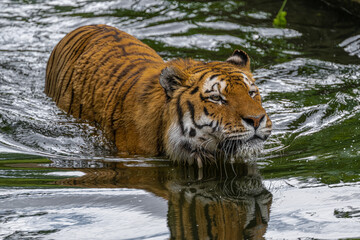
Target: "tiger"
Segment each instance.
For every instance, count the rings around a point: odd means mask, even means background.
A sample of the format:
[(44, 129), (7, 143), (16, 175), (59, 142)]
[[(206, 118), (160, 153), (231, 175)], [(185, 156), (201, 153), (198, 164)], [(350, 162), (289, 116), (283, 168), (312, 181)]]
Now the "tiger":
[(203, 164), (216, 163), (222, 161), (235, 162), (249, 159), (260, 153), (264, 142), (272, 132), (272, 123), (262, 104), (260, 93), (250, 68), (250, 58), (245, 51), (236, 49), (225, 61), (200, 61), (189, 58), (179, 58), (165, 62), (153, 49), (133, 36), (111, 26), (100, 24), (79, 27), (66, 35), (55, 47), (51, 53), (46, 68), (45, 93), (54, 100), (58, 107), (73, 117), (93, 123), (101, 128), (107, 138), (114, 143), (119, 154), (143, 156), (165, 156), (174, 161), (191, 165), (195, 163), (201, 168)]

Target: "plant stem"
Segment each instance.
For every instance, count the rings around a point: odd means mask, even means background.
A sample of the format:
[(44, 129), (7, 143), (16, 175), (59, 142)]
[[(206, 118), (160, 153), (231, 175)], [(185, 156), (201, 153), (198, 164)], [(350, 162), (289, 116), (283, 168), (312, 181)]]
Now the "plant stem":
[(284, 0), (282, 5), (278, 13), (278, 15), (282, 12), (287, 2), (287, 0)]

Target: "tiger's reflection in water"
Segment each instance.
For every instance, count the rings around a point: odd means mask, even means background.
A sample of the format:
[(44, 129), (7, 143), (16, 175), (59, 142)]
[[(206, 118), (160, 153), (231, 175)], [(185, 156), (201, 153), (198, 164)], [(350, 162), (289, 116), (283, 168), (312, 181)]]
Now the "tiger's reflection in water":
[(71, 167), (72, 162), (87, 174), (77, 178), (71, 178), (58, 181), (57, 184), (81, 187), (134, 188), (143, 189), (168, 200), (168, 225), (172, 239), (263, 239), (269, 219), (269, 213), (272, 200), (272, 195), (264, 186), (256, 164), (229, 164), (201, 169), (194, 167), (174, 167), (163, 162), (147, 166), (135, 164), (107, 162), (97, 163), (99, 168), (90, 168), (94, 163), (88, 162), (76, 163), (76, 161), (64, 161), (54, 160), (54, 165)]

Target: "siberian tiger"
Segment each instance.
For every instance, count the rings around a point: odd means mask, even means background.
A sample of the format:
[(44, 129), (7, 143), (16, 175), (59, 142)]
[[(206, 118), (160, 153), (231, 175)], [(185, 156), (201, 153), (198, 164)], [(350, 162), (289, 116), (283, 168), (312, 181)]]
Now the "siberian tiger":
[(45, 93), (54, 100), (59, 107), (75, 117), (91, 121), (101, 126), (107, 137), (114, 141), (119, 152), (140, 155), (166, 155), (174, 161), (191, 163), (196, 162), (200, 168), (204, 164), (221, 160), (238, 161), (258, 153), (264, 140), (271, 134), (272, 124), (261, 103), (261, 98), (250, 69), (250, 59), (245, 51), (237, 50), (225, 61), (203, 62), (190, 59), (179, 59), (166, 62), (151, 48), (134, 37), (113, 27), (105, 25), (90, 25), (81, 27), (67, 34), (56, 46), (52, 52), (47, 65)]

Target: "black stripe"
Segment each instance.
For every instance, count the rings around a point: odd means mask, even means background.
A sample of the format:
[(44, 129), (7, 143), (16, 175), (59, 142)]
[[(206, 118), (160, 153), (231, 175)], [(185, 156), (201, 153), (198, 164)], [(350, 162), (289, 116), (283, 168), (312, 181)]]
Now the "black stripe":
[(209, 113), (206, 107), (204, 107), (204, 112), (207, 117), (209, 114)]
[(195, 74), (205, 70), (206, 68), (206, 66), (200, 65), (202, 66), (195, 67), (191, 69), (192, 73)]
[(163, 152), (163, 133), (162, 129), (163, 125), (163, 111), (161, 111), (159, 122), (159, 124), (157, 128), (157, 154), (161, 155)]
[(112, 69), (112, 70), (108, 77), (107, 76), (107, 80), (105, 84), (103, 85), (106, 86), (107, 86), (110, 81), (114, 76), (120, 68), (121, 67), (125, 64), (115, 63), (114, 64), (114, 65), (109, 68), (109, 70)]
[[(110, 121), (112, 129), (115, 121), (119, 119), (114, 120), (114, 115), (118, 107), (119, 103), (121, 103), (120, 109), (120, 113), (122, 113), (124, 105), (124, 102), (127, 95), (131, 89), (140, 78), (141, 77), (140, 73), (146, 68), (144, 66), (143, 68), (139, 69), (124, 81), (121, 85), (117, 90), (114, 96), (111, 100), (116, 100), (119, 93), (127, 81), (129, 80), (133, 81), (130, 86), (126, 91), (124, 95), (123, 94), (122, 99), (121, 101), (117, 101), (114, 108), (112, 110)], [(108, 108), (109, 104), (107, 104), (106, 108)], [(111, 103), (107, 101), (106, 101), (106, 103)], [(131, 79), (134, 77), (135, 77), (133, 80)], [(109, 98), (111, 96), (108, 96), (108, 100)]]
[(99, 37), (93, 39), (96, 41), (97, 41), (101, 40), (105, 42), (107, 41), (111, 41), (106, 38), (113, 38), (113, 41), (118, 42), (119, 42), (123, 39), (129, 39), (129, 37), (125, 36), (119, 37), (120, 34), (119, 33), (115, 33), (113, 34), (108, 31), (107, 31), (104, 33), (99, 35)]
[(180, 126), (182, 134), (185, 135), (185, 132), (183, 120), (183, 111), (180, 103), (181, 101), (181, 97), (184, 92), (183, 92), (181, 93), (180, 93), (177, 99), (177, 109), (178, 119)]
[(194, 88), (190, 93), (192, 95), (193, 95), (198, 92), (199, 88), (198, 86)]
[(216, 75), (212, 75), (209, 80), (211, 81), (215, 79), (216, 77), (222, 75), (220, 74), (214, 74)]
[[(62, 96), (64, 96), (69, 86), (72, 81), (71, 80), (74, 72), (74, 68), (72, 68), (72, 71), (69, 77), (69, 80), (66, 86), (64, 91), (62, 92)], [(59, 94), (59, 98), (60, 100), (60, 96)]]
[(208, 93), (216, 91), (214, 88), (214, 87), (219, 85), (219, 84), (217, 81), (216, 83), (212, 85), (211, 90), (206, 90), (205, 93)]
[(79, 104), (79, 113), (78, 118), (81, 118), (82, 112), (82, 108), (83, 104)]
[(204, 97), (201, 93), (200, 96), (201, 101), (208, 101), (206, 100), (210, 98), (208, 97)]
[(204, 214), (207, 221), (206, 222), (208, 223), (206, 227), (207, 231), (207, 236), (208, 234), (209, 239), (214, 239), (215, 236), (213, 236), (212, 229), (214, 227), (215, 227), (213, 223), (214, 222), (211, 218), (209, 212), (210, 212), (209, 207), (210, 209), (210, 204), (207, 204), (204, 209)]
[(197, 74), (204, 71), (209, 70), (205, 68), (197, 71), (192, 72), (192, 74)]
[(74, 96), (74, 89), (72, 89), (70, 102), (69, 107), (67, 113), (70, 114), (71, 114), (71, 110)]
[(205, 72), (200, 76), (200, 77), (198, 81), (201, 81), (204, 77), (204, 76), (210, 72), (210, 70), (209, 70)]
[(118, 63), (114, 63), (108, 70), (113, 69), (108, 78), (104, 86), (107, 86), (109, 83), (112, 77), (117, 76), (117, 81), (115, 81), (115, 86), (117, 82), (119, 82), (124, 75), (122, 73), (118, 76), (116, 75), (118, 70), (123, 66), (127, 66), (126, 69), (124, 69), (121, 71), (126, 73), (125, 74), (132, 68), (135, 66), (134, 62), (140, 60), (143, 62), (152, 62), (148, 60), (145, 60), (141, 58), (142, 59), (132, 59), (130, 64), (129, 65), (125, 65), (126, 63), (130, 63), (128, 62), (124, 62), (120, 64)]
[(149, 96), (155, 93), (157, 93), (157, 89), (152, 90), (145, 91), (140, 95), (139, 99), (143, 100), (141, 101), (146, 101)]
[[(192, 237), (193, 235), (194, 239), (200, 239), (201, 237), (201, 235), (199, 235), (198, 228), (200, 228), (201, 227), (197, 227), (201, 223), (197, 222), (197, 221), (196, 217), (190, 217), (190, 219), (189, 219), (191, 223), (190, 223), (192, 227), (190, 227), (191, 233), (192, 231)], [(203, 206), (199, 205), (201, 206), (197, 206), (196, 202), (199, 201), (196, 199), (198, 199), (197, 197), (193, 197), (191, 201), (191, 203), (189, 207), (190, 215), (195, 213), (196, 215), (197, 210)], [(208, 239), (212, 239), (214, 238), (210, 238)]]
[(195, 121), (195, 109), (193, 104), (189, 101), (187, 101), (188, 108), (190, 112), (192, 121), (195, 127), (199, 129), (202, 129), (204, 127), (213, 125), (212, 124), (212, 122), (208, 124), (198, 125)]
[[(109, 93), (105, 102), (105, 104), (109, 102), (112, 96), (113, 95), (117, 96), (119, 91), (120, 91), (125, 84), (130, 80), (130, 77), (135, 76), (138, 72), (138, 70), (129, 77), (124, 80), (123, 79), (124, 76), (126, 76), (126, 74), (129, 74), (129, 71), (135, 68), (135, 65), (130, 63), (130, 64), (126, 66), (126, 68), (122, 70), (120, 74), (116, 76), (117, 78), (112, 87), (110, 92)], [(120, 83), (121, 81), (121, 84), (117, 89), (116, 86), (119, 82)]]
[(218, 127), (219, 126), (219, 122), (217, 121), (216, 120), (216, 124), (213, 128), (212, 126), (212, 133), (214, 133)]
[[(124, 45), (122, 45), (123, 47), (134, 46), (142, 47), (147, 49), (151, 51), (154, 51), (154, 49), (153, 49), (147, 45), (141, 42), (138, 43), (134, 42), (130, 42)], [(133, 39), (136, 40), (138, 39)], [(150, 55), (153, 56), (155, 55)]]
[[(129, 56), (133, 55), (131, 56), (137, 56), (142, 57), (146, 56), (148, 57), (152, 57), (156, 58), (156, 56), (153, 56), (155, 55), (149, 53), (135, 52), (129, 52), (131, 53), (127, 53), (120, 56), (122, 57)], [(139, 58), (137, 59), (135, 60), (149, 60), (151, 59), (141, 58)], [(131, 61), (133, 61), (132, 58)], [(137, 50), (139, 50), (138, 48)]]
[(123, 111), (124, 103), (127, 96), (130, 91), (134, 86), (140, 79), (142, 76), (143, 71), (147, 68), (146, 67), (142, 67), (144, 68), (140, 68), (137, 72), (137, 75), (135, 79), (131, 81), (133, 82), (131, 84), (130, 86), (124, 94), (122, 98), (121, 105), (121, 112)]
[(235, 84), (237, 84), (241, 85), (246, 89), (248, 89), (248, 86), (242, 81), (240, 82), (235, 82)]
[[(117, 54), (121, 54), (121, 56), (125, 55), (125, 49), (121, 46), (119, 46), (113, 45), (112, 48), (107, 51), (108, 52), (103, 53), (100, 59), (96, 59), (96, 62), (100, 64), (99, 66), (102, 66), (110, 60), (111, 58), (116, 57)], [(95, 52), (98, 52), (96, 49)], [(121, 50), (121, 51), (118, 50), (122, 49)]]
[[(78, 58), (79, 58), (81, 54), (77, 54), (81, 48), (82, 51), (86, 46), (84, 44), (87, 42), (88, 36), (84, 37), (86, 35), (91, 35), (92, 33), (91, 31), (89, 34), (85, 34), (82, 36), (74, 43), (72, 45), (67, 51), (62, 51), (63, 54), (60, 54), (62, 55), (57, 58), (63, 61), (62, 62), (62, 63), (54, 78), (54, 80), (58, 81), (62, 81), (59, 79), (58, 80), (59, 75), (62, 71), (65, 66), (69, 61), (73, 60), (74, 63)], [(71, 63), (66, 71), (66, 73), (71, 68), (72, 64)], [(69, 86), (69, 82), (65, 85)], [(76, 56), (75, 60), (72, 59)], [(79, 43), (79, 41), (82, 41), (82, 43)], [(66, 53), (65, 56), (64, 55), (63, 57), (64, 53)], [(71, 81), (71, 79), (67, 80), (70, 81)], [(63, 83), (60, 85), (63, 86)], [(70, 55), (70, 56), (67, 55), (71, 54)], [(76, 49), (75, 51), (73, 50)], [(65, 91), (67, 90), (66, 88)]]
[(190, 111), (191, 117), (193, 122), (196, 127), (197, 124), (195, 122), (194, 118), (195, 116), (195, 112), (194, 105), (189, 101), (187, 101), (188, 108)]
[(144, 87), (141, 94), (139, 98), (140, 99), (144, 101), (146, 100), (146, 98), (152, 94), (157, 93), (158, 88), (155, 86), (159, 84), (159, 74), (155, 74), (147, 79), (149, 79), (149, 81), (145, 81), (143, 82), (148, 82)]

